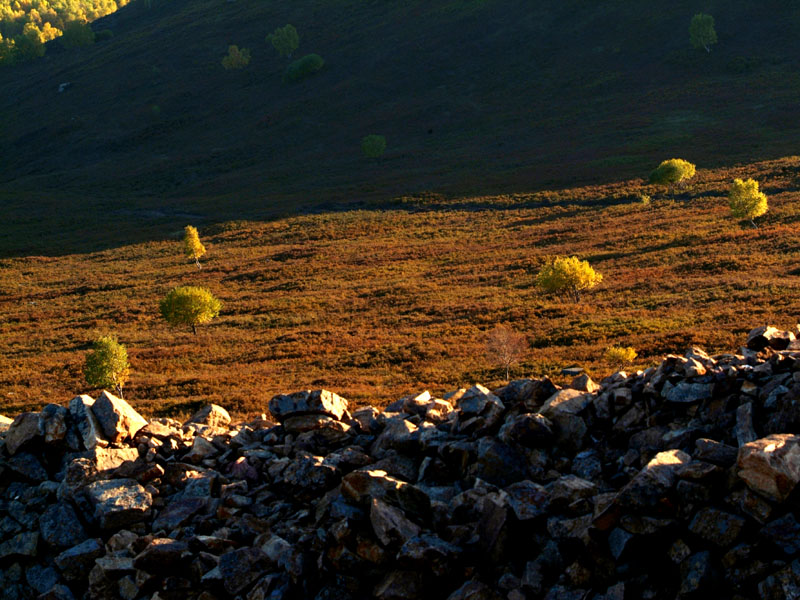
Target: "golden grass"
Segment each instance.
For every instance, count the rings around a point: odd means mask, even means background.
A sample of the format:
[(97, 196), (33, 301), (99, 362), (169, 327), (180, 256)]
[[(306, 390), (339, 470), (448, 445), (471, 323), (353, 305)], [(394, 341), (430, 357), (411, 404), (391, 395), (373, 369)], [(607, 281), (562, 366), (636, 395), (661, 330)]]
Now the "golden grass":
[[(797, 187), (800, 158), (789, 159), (699, 174), (689, 190), (672, 199), (640, 181), (536, 194), (448, 200), (437, 198), (406, 199), (394, 209), (299, 216), (267, 223), (237, 223), (199, 232), (208, 249), (201, 271), (183, 257), (179, 230), (174, 238), (92, 253), (49, 258), (33, 256), (0, 261), (0, 413), (12, 414), (50, 402), (65, 403), (78, 392), (92, 392), (82, 379), (82, 363), (93, 339), (113, 331), (128, 348), (133, 373), (125, 397), (147, 415), (183, 415), (208, 402), (217, 402), (240, 416), (264, 411), (274, 393), (325, 386), (358, 403), (380, 404), (426, 388), (437, 394), (478, 381), (500, 386), (504, 370), (487, 362), (484, 351), (486, 333), (500, 322), (526, 334), (532, 350), (511, 376), (559, 375), (561, 367), (579, 363), (599, 378), (611, 371), (602, 354), (610, 344), (636, 347), (639, 368), (656, 362), (662, 354), (697, 343), (712, 351), (735, 351), (747, 329), (767, 322), (788, 328), (796, 324), (800, 281), (800, 197)], [(533, 285), (538, 268), (548, 256), (576, 254), (589, 260), (605, 279), (577, 305), (542, 295)], [(158, 316), (158, 301), (177, 284), (203, 285), (226, 303), (221, 316), (197, 333), (169, 328)], [(740, 176), (756, 177), (769, 198), (770, 210), (758, 231), (732, 220), (725, 197), (730, 180)], [(643, 191), (654, 196), (649, 207), (637, 201)]]

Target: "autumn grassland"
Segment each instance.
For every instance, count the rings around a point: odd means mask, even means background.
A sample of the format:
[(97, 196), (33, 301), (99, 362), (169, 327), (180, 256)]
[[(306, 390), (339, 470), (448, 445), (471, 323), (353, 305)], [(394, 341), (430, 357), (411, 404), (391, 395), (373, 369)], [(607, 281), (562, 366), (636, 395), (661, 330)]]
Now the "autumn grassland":
[[(391, 208), (311, 214), (263, 222), (232, 222), (199, 230), (208, 251), (201, 270), (183, 257), (180, 236), (91, 253), (4, 259), (0, 264), (0, 383), (2, 412), (12, 414), (51, 401), (65, 403), (77, 392), (92, 392), (82, 378), (83, 360), (94, 338), (113, 331), (128, 348), (133, 373), (125, 395), (139, 410), (152, 415), (185, 414), (202, 403), (217, 402), (240, 414), (260, 413), (274, 393), (325, 386), (358, 403), (379, 404), (426, 388), (437, 394), (476, 382), (501, 385), (505, 372), (485, 357), (486, 333), (501, 322), (525, 334), (532, 348), (511, 377), (550, 375), (559, 381), (561, 368), (578, 363), (599, 379), (612, 370), (601, 358), (607, 345), (631, 345), (639, 351), (636, 368), (653, 364), (663, 355), (696, 343), (715, 353), (737, 350), (747, 329), (767, 322), (789, 328), (797, 321), (800, 246), (799, 157), (698, 174), (690, 186), (671, 195), (638, 181), (514, 196), (451, 198), (432, 196), (398, 198)], [(543, 295), (535, 286), (536, 273), (549, 256), (574, 254), (589, 260), (605, 279), (578, 304)], [(226, 304), (219, 318), (199, 328), (198, 334), (171, 328), (158, 316), (158, 302), (171, 287), (181, 284), (205, 285)], [(756, 177), (769, 198), (770, 210), (758, 229), (731, 219), (725, 195), (733, 177)], [(654, 196), (649, 206), (639, 201), (642, 192)]]

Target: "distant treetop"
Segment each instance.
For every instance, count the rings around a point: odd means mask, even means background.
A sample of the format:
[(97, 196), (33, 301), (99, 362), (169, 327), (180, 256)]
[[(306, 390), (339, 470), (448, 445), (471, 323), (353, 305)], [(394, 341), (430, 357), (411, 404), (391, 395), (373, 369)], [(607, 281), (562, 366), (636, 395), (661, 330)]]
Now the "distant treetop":
[(271, 42), (280, 55), (290, 58), (294, 52), (299, 46), (299, 36), (295, 27), (290, 23), (281, 28), (276, 28), (273, 33), (267, 35), (264, 41)]
[(689, 34), (690, 32), (690, 42), (694, 48), (698, 49), (703, 48), (706, 52), (710, 52), (710, 46), (717, 43), (717, 35), (714, 27), (715, 23), (713, 16), (701, 13), (694, 15), (690, 23)]
[(694, 176), (696, 171), (695, 165), (683, 159), (673, 158), (662, 162), (649, 176), (650, 183), (661, 185), (683, 184)]

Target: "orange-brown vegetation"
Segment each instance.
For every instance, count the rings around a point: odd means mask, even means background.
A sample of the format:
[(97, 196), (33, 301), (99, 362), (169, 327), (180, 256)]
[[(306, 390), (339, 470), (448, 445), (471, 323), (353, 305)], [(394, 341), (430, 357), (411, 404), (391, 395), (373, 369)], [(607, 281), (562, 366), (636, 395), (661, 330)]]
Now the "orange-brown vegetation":
[[(86, 352), (101, 333), (115, 333), (128, 349), (132, 372), (127, 389), (130, 402), (147, 415), (182, 414), (213, 401), (241, 414), (262, 412), (273, 393), (327, 387), (358, 403), (381, 403), (427, 387), (436, 394), (477, 381), (500, 385), (505, 373), (485, 359), (486, 332), (501, 322), (526, 335), (531, 347), (514, 376), (558, 375), (562, 367), (578, 363), (600, 378), (611, 370), (602, 355), (609, 344), (636, 347), (635, 368), (652, 364), (663, 354), (696, 343), (714, 352), (735, 350), (748, 329), (768, 322), (787, 329), (797, 322), (800, 246), (800, 158), (794, 158), (715, 171), (699, 170), (694, 182), (673, 198), (637, 181), (551, 192), (447, 200), (439, 197), (400, 198), (394, 208), (297, 216), (265, 223), (241, 222), (199, 228), (210, 249), (207, 269), (188, 269), (179, 252), (181, 230), (173, 238), (85, 254), (0, 260), (0, 412), (10, 414), (51, 401), (64, 402), (85, 389), (81, 370)], [(534, 284), (539, 267), (553, 255), (578, 255), (604, 274), (604, 281), (580, 305), (543, 295)], [(223, 313), (196, 335), (168, 327), (158, 316), (158, 301), (175, 285), (206, 286), (225, 303)], [(760, 230), (742, 227), (730, 218), (726, 192), (735, 177), (757, 177), (771, 201)], [(641, 193), (653, 194), (650, 206), (638, 201)]]

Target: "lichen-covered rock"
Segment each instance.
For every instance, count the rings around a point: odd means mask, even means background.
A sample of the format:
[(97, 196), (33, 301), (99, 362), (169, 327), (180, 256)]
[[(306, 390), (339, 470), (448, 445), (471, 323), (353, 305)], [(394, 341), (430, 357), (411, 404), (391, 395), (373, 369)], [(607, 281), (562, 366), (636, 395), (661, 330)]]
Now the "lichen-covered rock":
[(108, 446), (108, 440), (105, 438), (101, 428), (91, 408), (96, 401), (88, 395), (81, 395), (73, 398), (69, 404), (69, 410), (70, 416), (77, 429), (86, 450), (92, 450), (97, 447), (104, 447)]
[(94, 516), (97, 520), (100, 527), (107, 529), (119, 528), (143, 521), (149, 516), (152, 503), (152, 496), (138, 482), (128, 479), (120, 479), (118, 480), (97, 481), (86, 486), (85, 491), (87, 497), (94, 509)]
[(739, 448), (737, 462), (739, 469), (738, 476), (754, 491), (772, 500), (781, 502), (789, 496), (800, 480), (800, 436), (788, 433), (771, 435), (745, 444)]
[(9, 455), (14, 455), (23, 447), (35, 441), (40, 437), (39, 422), (39, 413), (27, 412), (21, 414), (16, 417), (5, 432), (5, 447)]
[(147, 425), (147, 421), (132, 408), (126, 401), (111, 394), (104, 390), (100, 396), (90, 407), (106, 439), (115, 444), (119, 443), (126, 439), (133, 439), (137, 432)]

